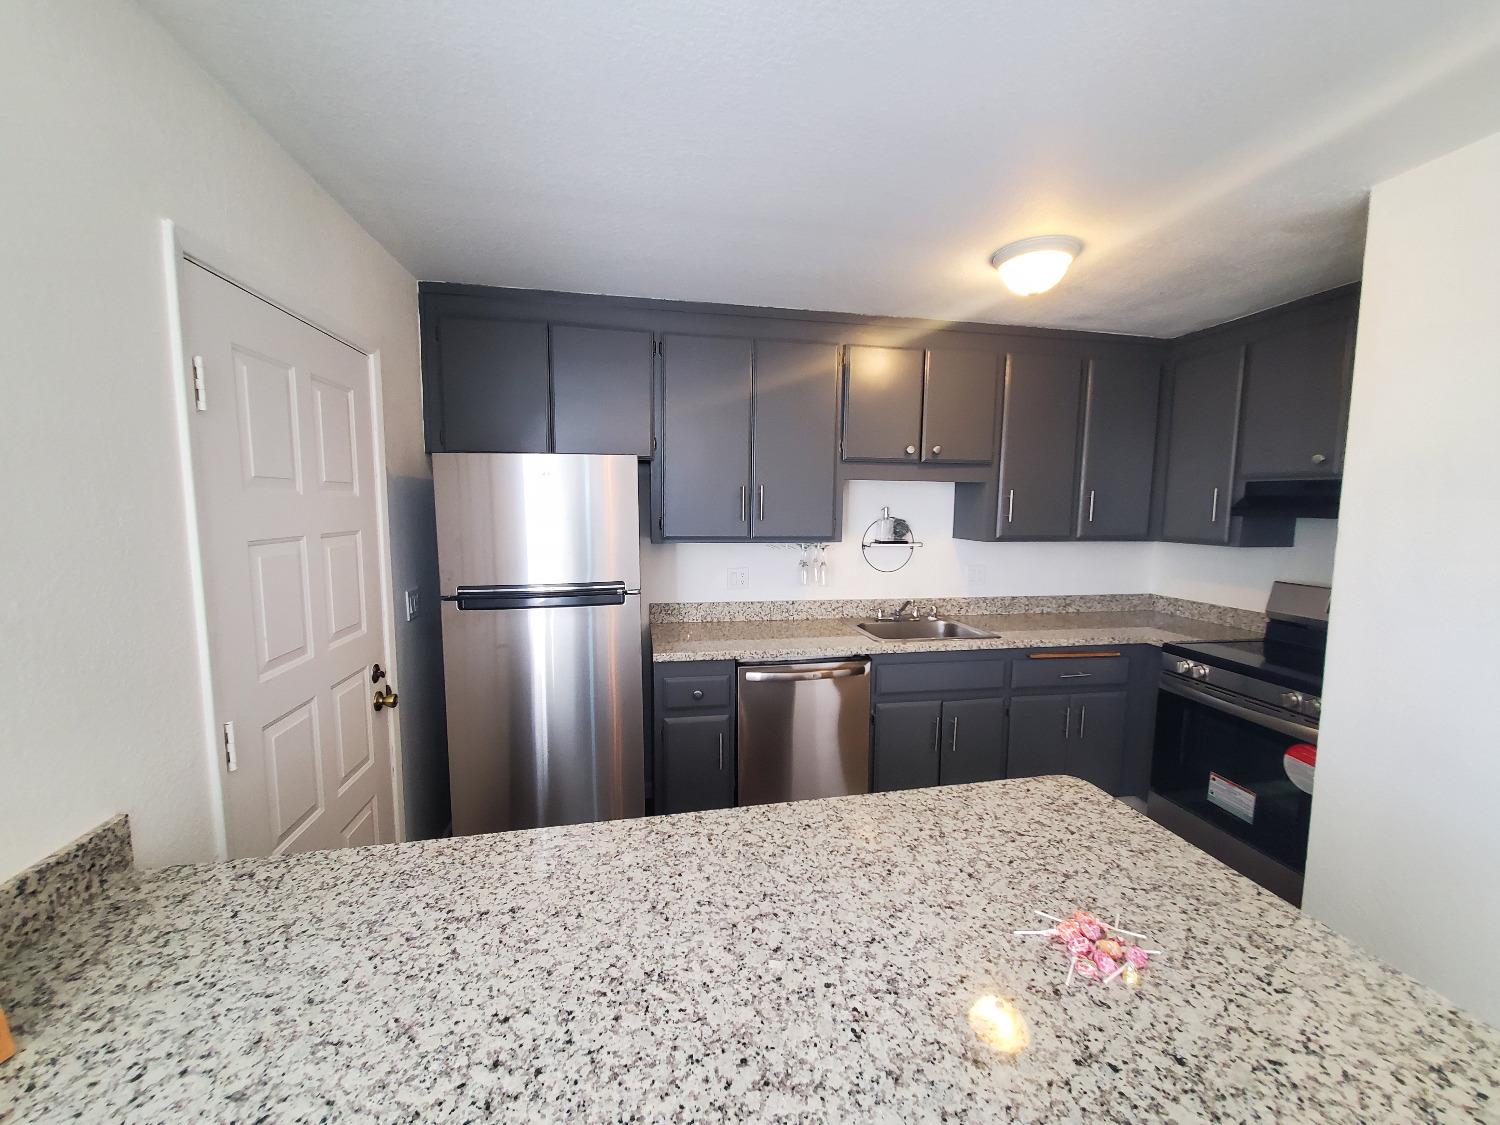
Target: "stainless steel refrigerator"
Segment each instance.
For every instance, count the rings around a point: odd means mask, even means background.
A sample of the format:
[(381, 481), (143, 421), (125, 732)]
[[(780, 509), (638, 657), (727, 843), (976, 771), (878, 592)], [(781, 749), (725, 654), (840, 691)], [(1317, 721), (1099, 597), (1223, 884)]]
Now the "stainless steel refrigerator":
[(433, 454), (453, 825), (456, 835), (640, 816), (644, 811), (643, 652), (644, 626), (640, 603), (637, 461), (624, 455)]

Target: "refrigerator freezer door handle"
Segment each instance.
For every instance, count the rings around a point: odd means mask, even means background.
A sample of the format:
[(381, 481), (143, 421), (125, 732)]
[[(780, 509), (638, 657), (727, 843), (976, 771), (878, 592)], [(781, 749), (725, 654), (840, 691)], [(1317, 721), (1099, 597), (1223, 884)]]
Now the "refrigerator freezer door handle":
[(523, 587), (458, 587), (454, 594), (443, 596), (442, 600), (454, 602), (460, 611), (491, 611), (534, 608), (560, 608), (622, 605), (629, 592), (622, 582), (550, 587), (539, 586)]

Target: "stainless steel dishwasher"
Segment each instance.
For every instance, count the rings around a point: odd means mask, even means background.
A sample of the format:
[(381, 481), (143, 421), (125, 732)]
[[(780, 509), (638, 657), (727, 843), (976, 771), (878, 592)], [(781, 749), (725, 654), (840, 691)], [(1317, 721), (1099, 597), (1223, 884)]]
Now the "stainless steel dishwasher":
[(868, 659), (842, 661), (740, 666), (738, 673), (738, 804), (748, 805), (865, 793), (870, 789), (870, 680)]

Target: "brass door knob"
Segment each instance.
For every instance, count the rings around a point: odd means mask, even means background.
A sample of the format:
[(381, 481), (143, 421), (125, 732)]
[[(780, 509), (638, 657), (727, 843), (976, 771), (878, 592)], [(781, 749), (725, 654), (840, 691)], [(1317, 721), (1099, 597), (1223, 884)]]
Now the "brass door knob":
[(376, 690), (373, 697), (373, 709), (378, 712), (385, 707), (394, 708), (398, 705), (398, 694), (388, 687), (385, 691)]

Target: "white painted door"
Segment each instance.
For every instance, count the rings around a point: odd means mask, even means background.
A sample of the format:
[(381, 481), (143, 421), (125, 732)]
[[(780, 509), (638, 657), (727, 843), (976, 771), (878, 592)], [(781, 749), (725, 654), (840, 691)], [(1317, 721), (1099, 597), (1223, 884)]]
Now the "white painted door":
[(375, 710), (374, 665), (388, 666), (378, 553), (382, 540), (374, 471), (375, 424), (368, 357), (190, 262), (183, 267), (182, 318), (187, 363), (202, 368), (202, 406), (190, 408), (192, 453), (215, 704), (221, 734), (232, 723), (233, 760), (223, 745), (219, 754), (230, 857), (255, 856), (391, 841), (395, 834), (391, 709)]

